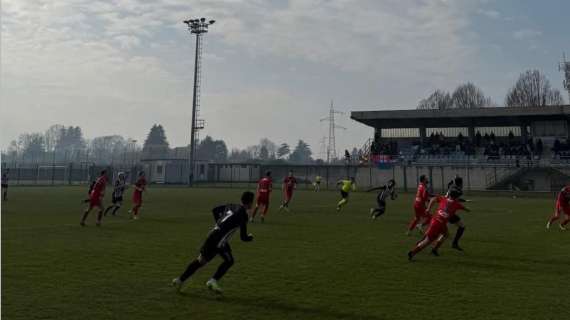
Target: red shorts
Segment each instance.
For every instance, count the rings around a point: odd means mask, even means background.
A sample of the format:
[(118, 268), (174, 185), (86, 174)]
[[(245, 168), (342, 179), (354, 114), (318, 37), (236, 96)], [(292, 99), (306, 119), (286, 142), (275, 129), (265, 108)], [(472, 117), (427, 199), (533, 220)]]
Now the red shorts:
[(102, 203), (100, 195), (93, 195), (89, 197), (89, 201), (90, 207), (101, 207), (102, 205)]
[(290, 200), (292, 198), (293, 194), (293, 189), (287, 189), (286, 188), (285, 193), (286, 200)]
[(132, 199), (134, 204), (137, 205), (141, 205), (142, 203), (142, 195), (140, 194), (134, 193), (133, 195), (133, 199)]
[(426, 208), (424, 206), (420, 206), (414, 205), (414, 209), (416, 217), (421, 218), (425, 216), (429, 216), (426, 213)]
[(269, 203), (269, 193), (264, 192), (262, 193), (258, 193), (257, 198), (257, 205), (266, 205), (266, 207)]
[(557, 202), (556, 207), (556, 216), (559, 216), (559, 212), (562, 212), (567, 215), (570, 216), (570, 206), (561, 204), (560, 202)]
[(435, 219), (432, 219), (430, 223), (429, 227), (426, 232), (425, 235), (430, 241), (435, 241), (441, 235), (446, 233), (447, 231), (447, 224)]

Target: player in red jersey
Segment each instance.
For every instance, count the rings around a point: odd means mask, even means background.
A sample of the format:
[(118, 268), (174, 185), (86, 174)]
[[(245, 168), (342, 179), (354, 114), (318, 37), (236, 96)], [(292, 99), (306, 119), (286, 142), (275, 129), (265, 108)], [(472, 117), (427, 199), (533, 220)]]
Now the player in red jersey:
[[(426, 210), (426, 206), (431, 196), (428, 190), (428, 186), (429, 181), (425, 175), (421, 175), (419, 180), (420, 180), (417, 191), (414, 203), (414, 216), (410, 222), (408, 226), (408, 230), (406, 234), (409, 235), (413, 229), (417, 227), (419, 222), (423, 221), (421, 226), (425, 226), (429, 223), (430, 219), (430, 213)], [(420, 232), (421, 228), (420, 226)]]
[(98, 212), (96, 224), (98, 226), (100, 226), (104, 208), (103, 209), (102, 201), (107, 182), (106, 170), (102, 170), (99, 176), (95, 182), (89, 196), (89, 204), (87, 208), (84, 212), (83, 216), (80, 222), (80, 226), (85, 226), (85, 221), (91, 210), (95, 207), (97, 207), (99, 211)]
[(265, 177), (259, 180), (257, 188), (257, 200), (256, 205), (251, 215), (250, 220), (253, 223), (259, 207), (263, 207), (263, 210), (261, 214), (261, 222), (264, 222), (264, 219), (268, 211), (269, 205), (270, 196), (272, 189), (272, 184), (271, 171), (267, 171)]
[(293, 172), (289, 171), (288, 175), (284, 180), (282, 185), (283, 195), (283, 202), (279, 209), (279, 211), (283, 210), (284, 208), (288, 213), (289, 211), (289, 204), (292, 198), (295, 187), (296, 189), (297, 182), (296, 178), (293, 176)]
[(132, 213), (132, 219), (138, 220), (136, 219), (138, 219), (140, 207), (142, 206), (142, 195), (145, 190), (146, 192), (146, 186), (147, 182), (146, 180), (144, 171), (140, 171), (138, 177), (137, 181), (136, 181), (132, 199), (133, 201), (133, 208), (128, 212)]
[(449, 191), (447, 196), (439, 196), (431, 200), (428, 210), (437, 200), (439, 206), (436, 212), (430, 221), (429, 227), (422, 240), (418, 242), (412, 250), (408, 252), (408, 259), (411, 261), (416, 254), (433, 242), (437, 241), (432, 250), (432, 254), (438, 256), (439, 254), (437, 250), (448, 236), (447, 224), (451, 218), (455, 215), (457, 211), (462, 210), (469, 212), (470, 210), (462, 205), (462, 204), (458, 199), (461, 195), (460, 191), (456, 189), (453, 189)]
[(570, 186), (566, 186), (558, 193), (555, 206), (555, 210), (553, 214), (547, 223), (546, 228), (550, 230), (551, 223), (559, 219), (563, 212), (567, 217), (559, 224), (560, 230), (567, 230), (566, 226), (570, 221)]

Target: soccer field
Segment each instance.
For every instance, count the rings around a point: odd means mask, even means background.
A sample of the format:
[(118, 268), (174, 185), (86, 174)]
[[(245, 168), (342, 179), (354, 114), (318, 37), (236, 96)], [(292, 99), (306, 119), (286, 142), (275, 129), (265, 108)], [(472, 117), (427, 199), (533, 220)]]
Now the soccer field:
[(106, 217), (101, 228), (95, 227), (93, 213), (85, 229), (79, 226), (85, 187), (11, 188), (9, 202), (2, 204), (2, 315), (4, 319), (357, 319), (567, 319), (570, 270), (570, 233), (561, 232), (556, 224), (548, 233), (543, 227), (555, 204), (552, 195), (539, 198), (472, 197), (472, 213), (460, 213), (468, 228), (462, 241), (465, 253), (452, 250), (448, 242), (441, 248), (441, 257), (432, 257), (426, 249), (410, 264), (405, 254), (419, 238), (418, 234), (408, 237), (404, 235), (406, 225), (412, 214), (412, 194), (402, 194), (394, 201), (389, 201), (387, 213), (377, 221), (370, 221), (368, 211), (375, 201), (375, 193), (354, 193), (342, 214), (335, 213), (337, 193), (300, 191), (295, 194), (290, 213), (277, 213), (279, 193), (273, 194), (271, 211), (265, 224), (249, 224), (249, 230), (256, 237), (252, 243), (241, 242), (236, 234), (231, 242), (236, 263), (220, 283), (225, 291), (223, 297), (213, 295), (204, 285), (222, 260), (218, 257), (193, 277), (180, 295), (170, 285), (171, 280), (182, 272), (189, 261), (197, 256), (198, 250), (213, 223), (210, 208), (229, 201), (238, 202), (242, 190), (150, 187), (146, 195), (140, 221), (126, 219), (127, 208), (120, 209), (118, 217)]

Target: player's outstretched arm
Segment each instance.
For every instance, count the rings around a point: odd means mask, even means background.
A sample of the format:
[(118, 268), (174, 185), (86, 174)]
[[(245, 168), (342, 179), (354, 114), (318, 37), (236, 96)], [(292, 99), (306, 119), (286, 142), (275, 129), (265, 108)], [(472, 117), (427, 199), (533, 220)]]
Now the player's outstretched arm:
[(365, 191), (367, 192), (370, 192), (383, 189), (385, 187), (374, 187), (372, 188), (369, 189)]
[(395, 190), (392, 190), (391, 194), (390, 192), (391, 198), (391, 200), (396, 200), (397, 196), (398, 196)]
[(426, 210), (427, 213), (431, 212), (431, 210), (437, 201), (437, 197), (432, 197), (429, 202), (428, 206)]

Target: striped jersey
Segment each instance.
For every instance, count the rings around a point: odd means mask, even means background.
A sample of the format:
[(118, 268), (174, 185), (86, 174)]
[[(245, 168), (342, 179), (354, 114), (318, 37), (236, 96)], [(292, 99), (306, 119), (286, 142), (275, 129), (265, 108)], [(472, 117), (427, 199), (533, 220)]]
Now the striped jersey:
[(113, 195), (113, 197), (118, 198), (122, 197), (124, 192), (126, 188), (126, 184), (125, 180), (120, 179), (116, 179), (114, 186)]

